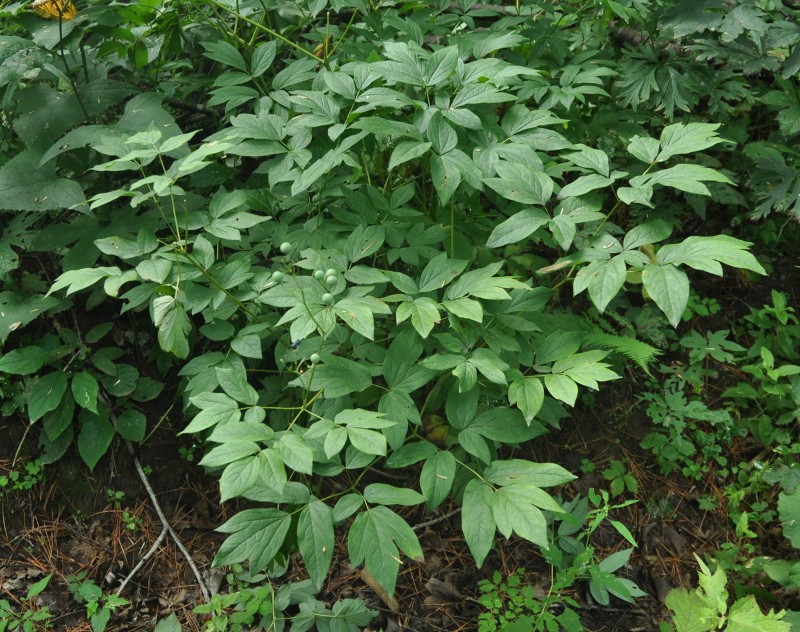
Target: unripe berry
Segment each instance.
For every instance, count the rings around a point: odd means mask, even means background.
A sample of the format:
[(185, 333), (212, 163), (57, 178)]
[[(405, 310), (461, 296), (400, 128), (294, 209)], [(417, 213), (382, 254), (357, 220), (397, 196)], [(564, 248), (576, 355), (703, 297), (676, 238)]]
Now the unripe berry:
[(336, 276), (332, 276), (327, 276), (325, 279), (325, 283), (329, 286), (335, 286), (338, 280)]
[(322, 297), (322, 302), (326, 305), (332, 305), (334, 302), (334, 297), (333, 295), (329, 293), (325, 293)]
[(284, 274), (280, 271), (276, 271), (272, 273), (271, 279), (273, 282), (278, 283), (282, 282), (284, 278)]
[(325, 274), (322, 270), (318, 270), (314, 272), (314, 278), (320, 281), (324, 279), (325, 278)]
[(291, 252), (292, 248), (292, 244), (289, 242), (284, 242), (280, 244), (279, 248), (282, 254), (288, 254)]
[(320, 355), (316, 353), (312, 353), (314, 354), (311, 354), (310, 359), (311, 364), (315, 365), (319, 363), (320, 359)]

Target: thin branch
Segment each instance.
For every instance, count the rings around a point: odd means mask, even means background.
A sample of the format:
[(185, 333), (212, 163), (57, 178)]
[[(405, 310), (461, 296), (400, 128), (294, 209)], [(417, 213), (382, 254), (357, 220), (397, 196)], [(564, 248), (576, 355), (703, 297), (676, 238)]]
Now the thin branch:
[(120, 585), (116, 592), (117, 595), (120, 595), (126, 586), (146, 562), (154, 553), (164, 540), (168, 532), (168, 527), (163, 527), (159, 536), (155, 542), (145, 555), (141, 558), (137, 564), (125, 578)]
[[(141, 480), (146, 489), (165, 531), (169, 533), (176, 545), (187, 561), (195, 576), (206, 603), (210, 600), (210, 594), (194, 561), (190, 554), (183, 544), (181, 540), (168, 521), (153, 490), (130, 441), (125, 438), (125, 443), (128, 450), (134, 460), (134, 465)], [(116, 428), (116, 420), (114, 419), (114, 424)]]
[(417, 531), (436, 524), (448, 519), (461, 511), (461, 507), (442, 515), (438, 517), (418, 524), (412, 527), (413, 531)]
[[(127, 577), (117, 592), (118, 595), (124, 587), (152, 554), (168, 533), (188, 563), (194, 574), (202, 594), (207, 603), (210, 599), (210, 594), (192, 557), (167, 519), (146, 474), (143, 469), (132, 444), (129, 440), (123, 439), (127, 449), (133, 459), (136, 471), (145, 488), (163, 527), (162, 531), (156, 542), (144, 557)], [(113, 413), (111, 402), (105, 393), (101, 391), (100, 396), (110, 408), (109, 416), (116, 432), (118, 431), (116, 414)]]

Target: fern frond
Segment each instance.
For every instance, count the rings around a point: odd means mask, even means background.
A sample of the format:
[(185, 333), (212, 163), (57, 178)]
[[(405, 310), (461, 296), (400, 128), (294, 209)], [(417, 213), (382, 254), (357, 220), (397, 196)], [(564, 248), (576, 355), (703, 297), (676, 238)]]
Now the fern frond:
[(597, 332), (588, 334), (585, 339), (586, 343), (597, 345), (617, 352), (621, 354), (631, 361), (635, 363), (645, 372), (649, 375), (651, 375), (648, 365), (655, 360), (656, 356), (663, 354), (660, 350), (648, 344), (630, 337)]

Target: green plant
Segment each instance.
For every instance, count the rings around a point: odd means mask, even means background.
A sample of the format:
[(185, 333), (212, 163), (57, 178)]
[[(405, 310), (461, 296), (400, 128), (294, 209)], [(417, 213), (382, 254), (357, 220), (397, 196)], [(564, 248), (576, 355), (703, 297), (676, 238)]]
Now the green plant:
[(533, 630), (537, 615), (542, 608), (544, 592), (529, 584), (523, 584), (525, 572), (522, 568), (517, 570), (504, 579), (500, 572), (495, 571), (491, 579), (481, 580), (477, 586), (481, 594), (478, 599), (479, 603), (487, 610), (478, 616), (478, 632), (495, 632), (499, 630), (512, 630), (521, 626), (528, 626), (524, 629)]
[[(256, 630), (282, 631), (287, 622), (291, 621), (291, 629), (303, 632), (313, 627), (320, 632), (357, 632), (376, 618), (377, 612), (368, 610), (361, 599), (346, 599), (337, 601), (330, 607), (315, 599), (316, 588), (311, 581), (283, 584), (276, 593), (268, 582), (225, 594), (215, 594), (210, 602), (196, 607), (194, 612), (211, 615), (204, 627), (205, 632), (238, 632), (242, 630)], [(294, 605), (300, 610), (296, 615), (285, 615), (283, 611)]]
[(11, 470), (0, 476), (0, 498), (12, 491), (25, 491), (31, 489), (45, 480), (45, 471), (39, 459), (25, 463), (23, 468)]
[(728, 605), (727, 575), (720, 566), (712, 574), (708, 566), (695, 554), (700, 569), (699, 576), (699, 587), (693, 590), (675, 589), (668, 594), (665, 605), (673, 611), (672, 626), (664, 622), (661, 627), (662, 632), (707, 632), (722, 630), (729, 632), (745, 632), (751, 630), (761, 630), (773, 632), (789, 632), (791, 626), (789, 622), (782, 621), (785, 611), (763, 613), (751, 594)]
[[(529, 442), (558, 427), (582, 393), (619, 378), (623, 359), (645, 372), (659, 351), (611, 315), (625, 307), (653, 341), (669, 341), (690, 303), (690, 270), (722, 276), (724, 266), (766, 275), (737, 230), (737, 206), (749, 203), (731, 185), (750, 176), (738, 145), (769, 135), (788, 147), (792, 130), (794, 23), (776, 7), (754, 9), (740, 0), (715, 8), (678, 2), (567, 2), (473, 7), (472, 3), (274, 2), (258, 6), (187, 2), (120, 12), (115, 5), (92, 0), (80, 19), (41, 26), (11, 6), (0, 13), (16, 34), (1, 40), (3, 123), (11, 132), (0, 141), (0, 206), (15, 222), (0, 243), (2, 390), (38, 431), (46, 463), (57, 460), (75, 443), (87, 466), (95, 469), (116, 435), (140, 443), (148, 426), (139, 406), (174, 384), (183, 430), (207, 449), (199, 463), (219, 479), (221, 500), (244, 498), (251, 504), (219, 528), (227, 536), (213, 562), (218, 565), (248, 563), (253, 574), (279, 575), (289, 554), (299, 552), (317, 589), (328, 579), (337, 526), (349, 530), (345, 545), (353, 567), (363, 564), (392, 595), (403, 555), (420, 558), (422, 546), (397, 507), (435, 509), (449, 498), (462, 505), (462, 532), (479, 567), (498, 541), (515, 534), (547, 549), (550, 530), (545, 511), (562, 518), (565, 508), (546, 491), (573, 479), (561, 466), (528, 460)], [(733, 422), (721, 412), (686, 400), (682, 385), (651, 403), (665, 424), (650, 446), (696, 478), (720, 453)], [(604, 575), (585, 542), (581, 551), (557, 560), (565, 582), (572, 567), (595, 569), (594, 591), (627, 590)], [(375, 468), (402, 469), (403, 485), (374, 482)], [(649, 36), (616, 46), (619, 20)], [(782, 123), (761, 127), (758, 118), (779, 107)], [(697, 361), (696, 390), (716, 359)], [(723, 220), (691, 228), (710, 209)], [(685, 37), (688, 57), (666, 44)], [(44, 261), (31, 271), (19, 261)], [(702, 296), (690, 308), (701, 314)]]
[(742, 366), (742, 371), (752, 376), (749, 381), (742, 381), (724, 392), (723, 396), (732, 398), (742, 410), (742, 415), (750, 433), (766, 446), (792, 444), (798, 424), (800, 365), (796, 364), (800, 358), (796, 350), (800, 337), (800, 327), (791, 307), (788, 307), (785, 294), (773, 290), (772, 295), (773, 304), (757, 310), (751, 307), (749, 315), (745, 317), (747, 332), (754, 340), (746, 355), (753, 361)]
[[(631, 548), (618, 551), (601, 560), (591, 544), (591, 536), (605, 520), (632, 545), (637, 545), (628, 529), (618, 521), (608, 518), (611, 511), (629, 505), (632, 501), (610, 506), (608, 492), (591, 490), (588, 498), (577, 498), (564, 505), (564, 520), (552, 534), (550, 545), (544, 553), (545, 559), (551, 566), (550, 584), (546, 590), (523, 583), (524, 572), (521, 568), (504, 580), (499, 572), (495, 572), (491, 580), (483, 580), (477, 584), (481, 594), (479, 601), (487, 610), (479, 616), (479, 632), (538, 630), (578, 632), (584, 629), (575, 610), (580, 605), (566, 593), (578, 581), (588, 581), (591, 594), (601, 605), (609, 605), (611, 594), (628, 602), (644, 594), (634, 582), (613, 574), (627, 562), (632, 552)], [(589, 502), (595, 507), (589, 510)]]
[(609, 466), (602, 471), (603, 477), (610, 482), (610, 489), (612, 497), (616, 497), (627, 491), (633, 494), (638, 494), (638, 483), (636, 479), (628, 470), (625, 465), (620, 461), (613, 459), (609, 462)]
[(125, 492), (120, 491), (116, 491), (109, 489), (107, 491), (107, 496), (108, 500), (115, 508), (119, 509), (126, 498)]
[(121, 606), (129, 604), (129, 601), (114, 594), (104, 594), (101, 588), (91, 581), (86, 579), (86, 573), (82, 571), (76, 575), (67, 576), (68, 587), (77, 603), (85, 605), (87, 615), (91, 623), (93, 632), (103, 632), (106, 628), (113, 612)]
[(735, 428), (734, 419), (726, 409), (711, 410), (699, 397), (688, 398), (684, 390), (685, 383), (677, 375), (664, 380), (662, 392), (649, 392), (642, 395), (641, 400), (648, 402), (646, 412), (657, 428), (641, 442), (642, 447), (653, 452), (664, 474), (677, 469), (687, 477), (698, 480), (709, 471), (712, 461), (724, 468), (729, 464), (724, 450), (731, 442)]
[(34, 603), (36, 598), (47, 586), (53, 575), (47, 575), (29, 587), (26, 597), (21, 600), (21, 610), (14, 610), (9, 602), (4, 599), (0, 599), (0, 632), (19, 630), (23, 632), (34, 632), (54, 627), (51, 621), (53, 617), (47, 606), (37, 608)]
[(142, 524), (143, 520), (142, 518), (138, 516), (127, 511), (123, 511), (121, 518), (123, 523), (128, 530), (135, 531), (139, 530)]

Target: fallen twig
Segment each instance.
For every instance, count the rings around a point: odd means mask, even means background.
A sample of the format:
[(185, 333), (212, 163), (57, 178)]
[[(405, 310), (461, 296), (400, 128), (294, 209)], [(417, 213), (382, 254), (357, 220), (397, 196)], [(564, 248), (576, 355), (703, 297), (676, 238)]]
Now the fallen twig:
[[(141, 480), (146, 489), (161, 522), (164, 528), (161, 538), (167, 531), (187, 561), (195, 576), (206, 603), (210, 600), (210, 594), (194, 561), (190, 554), (183, 544), (181, 540), (168, 521), (161, 507), (145, 473), (130, 441), (126, 439), (125, 444), (134, 461), (134, 465)], [(140, 565), (136, 567), (123, 583), (127, 582)], [(148, 553), (149, 556), (156, 547), (154, 545)], [(115, 427), (116, 429), (116, 419), (113, 419)]]
[(460, 507), (456, 509), (449, 512), (438, 517), (418, 524), (412, 527), (413, 531), (417, 531), (436, 524), (445, 520), (453, 516), (461, 511)]
[[(124, 439), (124, 443), (133, 460), (138, 475), (144, 486), (162, 524), (163, 528), (161, 533), (155, 543), (123, 581), (116, 594), (120, 594), (122, 590), (143, 565), (153, 554), (168, 533), (188, 563), (194, 574), (202, 594), (207, 603), (210, 599), (210, 594), (192, 557), (167, 519), (146, 474), (143, 469), (130, 440)], [(116, 432), (117, 426), (116, 416), (112, 411), (109, 415)], [(101, 395), (111, 410), (111, 403), (104, 393)]]

